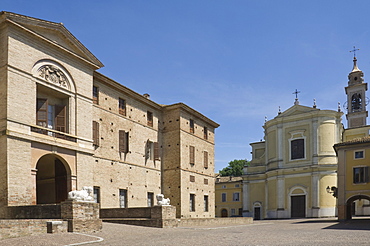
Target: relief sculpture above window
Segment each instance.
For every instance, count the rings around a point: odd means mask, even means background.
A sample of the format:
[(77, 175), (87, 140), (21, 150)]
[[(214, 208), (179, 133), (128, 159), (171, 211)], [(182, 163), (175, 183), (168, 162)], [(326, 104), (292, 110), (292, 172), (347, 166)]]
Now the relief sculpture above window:
[(44, 65), (38, 69), (39, 74), (39, 78), (40, 77), (47, 81), (55, 84), (62, 87), (67, 88), (67, 79), (63, 72), (58, 68), (52, 65)]

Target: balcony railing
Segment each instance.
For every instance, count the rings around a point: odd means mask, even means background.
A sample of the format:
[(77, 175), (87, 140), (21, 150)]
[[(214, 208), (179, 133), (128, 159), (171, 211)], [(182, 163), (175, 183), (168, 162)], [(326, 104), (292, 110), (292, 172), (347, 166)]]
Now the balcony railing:
[(75, 142), (77, 142), (77, 138), (70, 135), (69, 134), (58, 131), (55, 131), (55, 130), (42, 127), (36, 126), (31, 126), (31, 131), (34, 132), (46, 135), (53, 137), (70, 141)]

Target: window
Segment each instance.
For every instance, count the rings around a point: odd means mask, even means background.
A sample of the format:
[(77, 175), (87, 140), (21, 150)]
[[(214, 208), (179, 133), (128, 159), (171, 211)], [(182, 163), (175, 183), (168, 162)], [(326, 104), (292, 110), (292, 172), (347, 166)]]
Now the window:
[(226, 185), (222, 185), (222, 188), (225, 189), (226, 187)]
[(204, 127), (204, 132), (203, 130), (204, 134), (204, 139), (207, 140), (208, 138), (208, 128), (206, 127)]
[(207, 169), (208, 169), (208, 152), (206, 151), (204, 151), (204, 168)]
[(66, 132), (66, 112), (67, 110), (65, 105), (53, 105), (49, 104), (48, 99), (37, 98), (37, 103), (36, 122), (38, 126), (41, 126), (47, 128), (52, 129), (63, 132)]
[(209, 203), (208, 200), (208, 195), (204, 195), (204, 212), (208, 212)]
[(93, 103), (95, 104), (99, 104), (99, 88), (95, 86), (93, 86)]
[(99, 123), (95, 121), (93, 121), (93, 145), (95, 146), (99, 146)]
[(126, 116), (126, 101), (124, 99), (120, 98), (119, 99), (119, 114), (124, 115), (122, 116)]
[(195, 182), (195, 176), (191, 175), (190, 176), (190, 182)]
[(208, 185), (208, 179), (204, 179), (204, 184), (207, 185)]
[(194, 212), (195, 210), (195, 194), (190, 194), (190, 198), (189, 203), (190, 212)]
[(147, 140), (146, 147), (145, 146), (145, 151), (146, 155), (145, 156), (146, 160), (160, 160), (159, 143), (157, 142), (153, 142), (149, 140)]
[(233, 201), (240, 201), (240, 196), (239, 198), (240, 194), (239, 192), (235, 192), (237, 193), (233, 193)]
[(149, 111), (147, 111), (147, 126), (153, 127), (153, 113)]
[(100, 187), (98, 187), (94, 186), (93, 189), (94, 199), (95, 203), (100, 203)]
[(239, 188), (240, 186), (241, 185), (237, 184), (236, 183), (235, 188)]
[(194, 120), (190, 119), (190, 133), (194, 133)]
[(221, 196), (222, 202), (226, 202), (226, 193), (222, 193), (222, 198)]
[(363, 159), (364, 157), (364, 151), (356, 151), (354, 152), (355, 158), (356, 159)]
[(357, 184), (358, 183), (365, 183), (369, 182), (369, 170), (368, 166), (364, 167), (357, 167), (353, 168), (353, 183)]
[(304, 139), (296, 139), (291, 141), (291, 160), (299, 159), (303, 159), (305, 158)]
[(190, 153), (190, 165), (194, 165), (195, 163), (195, 147), (193, 146), (189, 146), (190, 151), (189, 155)]
[(127, 208), (127, 190), (125, 189), (120, 189), (119, 192), (119, 200), (120, 208)]
[(153, 207), (154, 205), (154, 193), (150, 192), (149, 193), (148, 191), (147, 196), (148, 207)]
[(124, 130), (119, 130), (119, 152), (126, 153), (130, 152), (129, 151), (129, 132), (125, 132)]
[(231, 210), (231, 216), (235, 216), (236, 215), (236, 211), (233, 207)]

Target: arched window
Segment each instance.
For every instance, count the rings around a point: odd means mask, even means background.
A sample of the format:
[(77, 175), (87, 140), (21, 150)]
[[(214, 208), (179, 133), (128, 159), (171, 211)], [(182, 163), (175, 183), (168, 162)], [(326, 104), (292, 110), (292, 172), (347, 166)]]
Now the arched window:
[(357, 93), (355, 93), (354, 95), (353, 93), (351, 100), (352, 112), (361, 111), (362, 107), (362, 101), (361, 94)]

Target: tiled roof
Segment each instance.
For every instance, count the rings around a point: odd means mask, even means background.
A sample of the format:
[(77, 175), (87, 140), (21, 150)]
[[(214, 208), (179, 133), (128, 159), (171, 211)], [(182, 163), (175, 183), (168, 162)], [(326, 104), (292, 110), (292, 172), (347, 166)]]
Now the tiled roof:
[(347, 141), (336, 144), (333, 146), (336, 147), (350, 145), (366, 143), (370, 143), (370, 136), (366, 136), (368, 137), (357, 138)]

